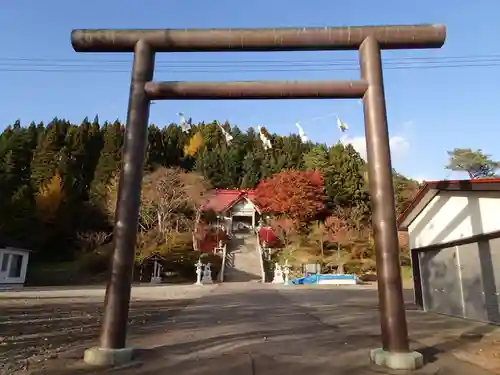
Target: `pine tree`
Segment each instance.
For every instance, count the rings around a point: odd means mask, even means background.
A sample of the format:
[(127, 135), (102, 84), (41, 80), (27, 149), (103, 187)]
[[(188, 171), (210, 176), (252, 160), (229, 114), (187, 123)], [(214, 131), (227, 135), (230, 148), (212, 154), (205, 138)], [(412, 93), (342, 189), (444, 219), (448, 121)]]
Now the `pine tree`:
[(83, 127), (82, 132), (86, 132), (87, 127), (88, 129), (84, 144), (84, 159), (82, 169), (82, 178), (84, 189), (84, 199), (87, 199), (90, 192), (92, 182), (93, 182), (96, 169), (103, 146), (103, 133), (100, 128), (99, 119), (97, 114), (91, 124), (86, 117), (83, 121), (81, 127)]
[(105, 186), (110, 180), (112, 176), (118, 173), (121, 161), (123, 138), (123, 130), (121, 125), (117, 120), (112, 124), (105, 123), (103, 131), (103, 146), (101, 150), (99, 160), (96, 167), (93, 181), (91, 187), (91, 191), (95, 198), (100, 199), (104, 191)]
[(30, 167), (33, 151), (33, 135), (30, 131), (30, 128), (21, 128), (19, 122), (16, 122), (8, 138), (3, 145), (5, 149), (0, 167), (0, 180), (2, 180), (0, 189), (3, 197), (10, 196), (13, 191), (28, 183), (30, 178)]
[(3, 195), (0, 201), (0, 237), (4, 237), (5, 239), (14, 241), (21, 246), (31, 249), (36, 249), (39, 245), (37, 235), (37, 223), (33, 198), (32, 191), (29, 185), (24, 185), (13, 192), (12, 196), (7, 199)]
[(244, 158), (242, 165), (242, 169), (243, 175), (241, 183), (241, 188), (254, 188), (257, 184), (261, 178), (262, 159), (252, 152), (248, 152)]
[(190, 137), (182, 131), (180, 127), (174, 124), (171, 124), (162, 130), (162, 143), (163, 147), (162, 149), (164, 162), (164, 166), (171, 167), (181, 166), (188, 170), (189, 170), (193, 167), (194, 161), (192, 157), (184, 157), (184, 147), (189, 141)]
[(60, 161), (60, 154), (61, 144), (60, 137), (62, 132), (59, 126), (58, 128), (58, 119), (56, 118), (48, 125), (44, 133), (41, 137), (33, 156), (33, 159), (31, 163), (31, 182), (32, 188), (36, 191), (52, 178), (56, 171)]
[(329, 150), (329, 160), (330, 164), (324, 172), (325, 182), (325, 189), (328, 199), (327, 205), (330, 210), (337, 206), (347, 206), (352, 205), (362, 207), (367, 210), (368, 204), (368, 195), (366, 189), (364, 175), (363, 176), (364, 163), (362, 159), (351, 145), (344, 146), (339, 142)]
[(282, 146), (283, 154), (286, 155), (286, 161), (283, 169), (302, 169), (303, 163), (303, 155), (309, 151), (311, 147), (311, 143), (303, 143), (298, 135), (290, 135), (292, 136), (282, 137)]
[(148, 141), (145, 166), (146, 170), (151, 171), (161, 166), (164, 166), (166, 163), (164, 151), (163, 139), (161, 131), (158, 127), (152, 124), (148, 128)]
[(306, 170), (312, 170), (325, 171), (329, 165), (328, 154), (328, 148), (325, 144), (321, 144), (313, 147), (309, 152), (303, 154), (303, 165)]
[(86, 189), (84, 178), (84, 170), (83, 170), (85, 159), (85, 145), (88, 135), (88, 129), (84, 126), (77, 127), (73, 125), (67, 132), (64, 146), (61, 151), (61, 160), (59, 164), (58, 171), (62, 178), (64, 187), (68, 198), (81, 200)]
[(224, 172), (223, 166), (224, 164), (220, 154), (215, 150), (210, 150), (204, 149), (198, 153), (196, 160), (195, 169), (206, 178), (210, 182), (213, 187), (218, 188), (229, 188), (226, 176)]

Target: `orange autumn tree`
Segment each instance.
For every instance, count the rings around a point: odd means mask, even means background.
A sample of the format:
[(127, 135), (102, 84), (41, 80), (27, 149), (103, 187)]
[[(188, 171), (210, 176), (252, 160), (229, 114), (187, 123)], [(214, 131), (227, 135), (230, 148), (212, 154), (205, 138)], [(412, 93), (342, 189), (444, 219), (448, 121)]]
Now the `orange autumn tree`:
[(193, 156), (197, 153), (204, 143), (203, 134), (202, 136), (201, 132), (196, 132), (191, 138), (188, 143), (184, 148), (184, 154), (187, 156)]
[(56, 173), (47, 184), (41, 187), (35, 197), (36, 207), (42, 221), (46, 223), (50, 223), (54, 221), (64, 198), (63, 183), (60, 175), (57, 171)]
[(256, 188), (256, 201), (263, 211), (275, 214), (283, 215), (292, 219), (303, 222), (311, 219), (324, 209), (324, 180), (321, 174), (316, 171), (302, 171), (290, 169), (278, 173), (259, 183)]

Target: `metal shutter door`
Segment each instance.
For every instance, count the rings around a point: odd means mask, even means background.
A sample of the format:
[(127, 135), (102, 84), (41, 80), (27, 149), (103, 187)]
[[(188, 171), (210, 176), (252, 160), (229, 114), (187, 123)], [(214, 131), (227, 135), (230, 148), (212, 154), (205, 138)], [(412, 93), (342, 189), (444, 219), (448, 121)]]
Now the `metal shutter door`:
[(487, 319), (488, 322), (500, 323), (499, 301), (500, 279), (500, 239), (490, 239), (488, 240), (482, 240), (478, 242), (478, 255), (480, 266), (484, 300)]
[(496, 304), (494, 314), (493, 314), (495, 319), (490, 320), (496, 323), (500, 323), (500, 262), (500, 238), (496, 238), (489, 241), (491, 256), (491, 262), (493, 271), (495, 292), (496, 300)]
[(488, 320), (484, 302), (484, 290), (481, 275), (481, 267), (477, 243), (464, 244), (466, 245), (457, 246), (459, 253), (460, 268), (461, 274), (463, 294), (464, 304), (464, 317), (470, 319), (481, 321), (486, 321)]
[(462, 295), (455, 247), (438, 250), (432, 250), (420, 252), (419, 257), (422, 280), (422, 290), (424, 306), (425, 310), (443, 314), (462, 317), (463, 313)]

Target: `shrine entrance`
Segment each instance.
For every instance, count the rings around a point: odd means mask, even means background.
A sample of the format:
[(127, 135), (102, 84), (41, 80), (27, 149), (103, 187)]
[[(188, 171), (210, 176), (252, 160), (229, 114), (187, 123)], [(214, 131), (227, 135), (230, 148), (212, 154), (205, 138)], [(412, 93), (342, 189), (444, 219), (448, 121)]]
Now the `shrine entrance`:
[[(134, 53), (123, 157), (115, 218), (114, 251), (110, 282), (107, 290), (100, 346), (89, 358), (125, 348), (127, 322), (138, 221), (142, 175), (146, 149), (149, 108), (152, 100), (220, 100), (267, 99), (363, 99), (370, 194), (373, 209), (372, 216), (377, 266), (382, 345), (383, 349), (376, 349), (371, 354), (373, 361), (391, 366), (391, 354), (400, 365), (403, 356), (410, 361), (419, 353), (410, 353), (400, 270), (392, 172), (382, 69), (381, 51), (389, 49), (408, 49), (439, 48), (444, 44), (447, 29), (440, 25), (413, 25), (406, 26), (339, 27), (266, 29), (156, 30), (74, 30), (71, 37), (73, 48), (78, 52), (125, 52)], [(152, 82), (153, 77), (155, 53), (159, 52), (288, 51), (335, 51), (340, 50), (359, 50), (361, 79), (348, 81), (219, 82)], [(424, 363), (419, 360), (416, 368)]]
[(233, 205), (230, 210), (231, 219), (232, 225), (231, 225), (233, 233), (250, 233), (254, 232), (257, 223), (259, 218), (259, 211), (253, 203), (249, 200), (245, 198), (242, 198)]

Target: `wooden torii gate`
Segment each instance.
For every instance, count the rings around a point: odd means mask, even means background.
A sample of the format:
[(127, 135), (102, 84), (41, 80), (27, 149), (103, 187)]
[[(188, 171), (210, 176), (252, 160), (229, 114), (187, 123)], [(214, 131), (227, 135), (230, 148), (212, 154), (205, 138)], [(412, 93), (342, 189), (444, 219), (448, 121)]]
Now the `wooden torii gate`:
[[(111, 278), (106, 291), (105, 308), (99, 347), (86, 351), (86, 360), (90, 363), (116, 363), (130, 359), (132, 354), (125, 345), (140, 197), (142, 174), (146, 147), (150, 100), (230, 100), (253, 99), (363, 99), (370, 194), (373, 214), (373, 225), (376, 254), (382, 341), (382, 348), (371, 351), (373, 362), (393, 368), (409, 369), (422, 366), (422, 358), (418, 353), (410, 352), (400, 271), (392, 173), (381, 57), (381, 51), (389, 49), (408, 49), (441, 48), (445, 41), (447, 29), (441, 25), (414, 25), (406, 26), (331, 27), (319, 28), (249, 29), (125, 30), (73, 30), (71, 37), (74, 50), (78, 52), (134, 52), (122, 166), (115, 219), (114, 248)], [(314, 51), (359, 50), (361, 79), (352, 81), (214, 82), (152, 82), (156, 52), (282, 51)]]

